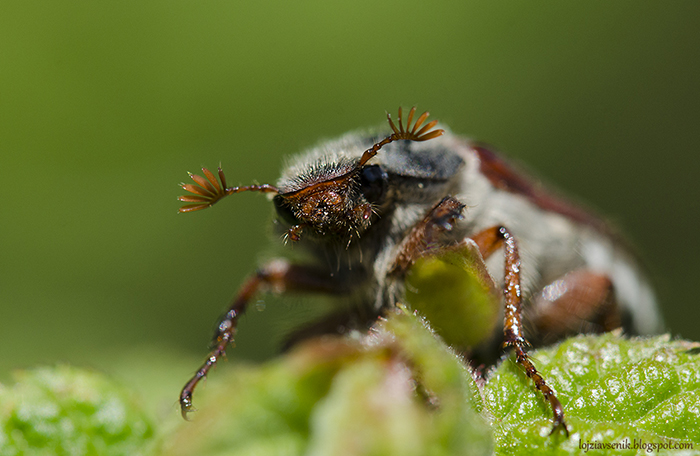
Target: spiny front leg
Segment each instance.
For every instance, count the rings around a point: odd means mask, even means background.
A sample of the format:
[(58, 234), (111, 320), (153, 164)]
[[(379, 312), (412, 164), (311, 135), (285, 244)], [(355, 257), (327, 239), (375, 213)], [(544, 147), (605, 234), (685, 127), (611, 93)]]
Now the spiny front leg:
[(528, 377), (532, 379), (536, 387), (550, 403), (554, 416), (551, 434), (561, 427), (568, 437), (569, 432), (564, 419), (563, 407), (543, 378), (536, 369), (526, 352), (529, 344), (523, 335), (522, 310), (522, 293), (520, 283), (520, 260), (516, 240), (504, 226), (496, 226), (485, 230), (471, 237), (478, 244), (482, 257), (486, 258), (503, 245), (505, 249), (505, 271), (504, 284), (505, 306), (504, 331), (505, 340), (504, 347), (513, 347), (516, 355), (516, 362), (524, 368)]
[(236, 331), (238, 319), (245, 311), (248, 304), (257, 292), (264, 288), (269, 288), (278, 293), (290, 291), (321, 292), (332, 294), (343, 293), (342, 289), (336, 286), (331, 277), (318, 271), (305, 266), (289, 264), (286, 260), (277, 259), (270, 262), (260, 269), (253, 275), (247, 279), (218, 326), (213, 349), (204, 363), (184, 387), (181, 392), (179, 401), (183, 418), (187, 419), (187, 413), (192, 410), (192, 397), (194, 390), (201, 379), (205, 377), (209, 371), (225, 353), (227, 346), (232, 342)]
[(462, 218), (462, 212), (466, 206), (453, 197), (447, 196), (432, 208), (421, 221), (416, 224), (400, 245), (399, 251), (388, 273), (393, 276), (402, 276), (417, 259), (428, 254), (429, 250), (435, 247), (440, 248), (445, 247), (438, 244), (438, 238), (441, 233), (451, 231), (458, 219)]

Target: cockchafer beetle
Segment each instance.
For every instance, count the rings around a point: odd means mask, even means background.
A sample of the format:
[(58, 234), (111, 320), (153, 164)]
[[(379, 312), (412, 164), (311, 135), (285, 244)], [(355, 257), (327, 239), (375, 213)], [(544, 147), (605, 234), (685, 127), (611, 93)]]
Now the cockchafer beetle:
[[(400, 108), (397, 126), (387, 114), (392, 133), (386, 136), (354, 132), (322, 144), (297, 157), (284, 172), (276, 185), (228, 187), (221, 167), (217, 176), (203, 167), (204, 177), (190, 174), (196, 185), (181, 184), (190, 195), (178, 197), (185, 203), (180, 212), (201, 210), (232, 194), (247, 191), (270, 193), (276, 212), (276, 223), (286, 240), (297, 242), (315, 259), (308, 264), (297, 264), (281, 258), (268, 262), (247, 279), (218, 326), (213, 352), (181, 392), (180, 401), (183, 417), (191, 410), (193, 389), (222, 356), (234, 336), (238, 319), (260, 290), (317, 292), (343, 296), (349, 305), (290, 335), (289, 342), (336, 331), (340, 328), (369, 326), (384, 310), (421, 291), (407, 285), (416, 262), (450, 255), (469, 258), (470, 269), (499, 307), (503, 325), (485, 322), (488, 336), (469, 350), (473, 358), (491, 360), (506, 346), (515, 350), (516, 359), (549, 403), (553, 412), (553, 429), (568, 432), (561, 403), (527, 356), (528, 339), (538, 344), (549, 343), (579, 332), (600, 332), (623, 326), (629, 333), (644, 334), (658, 332), (662, 326), (654, 294), (635, 258), (619, 237), (604, 221), (544, 188), (487, 147), (436, 127), (437, 121), (426, 122), (427, 111), (414, 121), (415, 107), (409, 111), (405, 128)], [(327, 261), (334, 254), (337, 261)]]

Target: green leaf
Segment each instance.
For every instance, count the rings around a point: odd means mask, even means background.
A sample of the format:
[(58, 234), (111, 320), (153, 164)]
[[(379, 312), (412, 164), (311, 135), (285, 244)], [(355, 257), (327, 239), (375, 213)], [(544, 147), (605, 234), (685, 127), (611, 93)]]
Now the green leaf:
[(406, 279), (406, 305), (427, 318), (431, 325), (450, 346), (467, 348), (475, 346), (489, 338), (498, 325), (501, 306), (500, 294), (497, 290), (492, 278), (484, 268), (484, 264), (476, 244), (470, 242), (456, 250), (449, 250), (418, 259), (409, 270)]
[(140, 455), (151, 454), (150, 448), (153, 426), (142, 410), (135, 405), (129, 393), (100, 374), (65, 366), (17, 372), (18, 384), (0, 391), (0, 452), (3, 456), (22, 455), (72, 456), (93, 455)]
[(668, 336), (628, 339), (614, 332), (599, 336), (579, 336), (566, 340), (558, 346), (532, 352), (537, 367), (562, 402), (571, 433), (568, 439), (560, 432), (550, 436), (552, 411), (511, 356), (488, 377), (484, 392), (485, 404), (492, 414), (498, 454), (510, 454), (515, 450), (519, 454), (579, 454), (587, 444), (617, 444), (620, 454), (644, 454), (645, 448), (622, 450), (626, 443), (675, 445), (683, 442), (700, 450), (700, 357), (697, 352), (699, 344), (683, 341), (671, 341)]

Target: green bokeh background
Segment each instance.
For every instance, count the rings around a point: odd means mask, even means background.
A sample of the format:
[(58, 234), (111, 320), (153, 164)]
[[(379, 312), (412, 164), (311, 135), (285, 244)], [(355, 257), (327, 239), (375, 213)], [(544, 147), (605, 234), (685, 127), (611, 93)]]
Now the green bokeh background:
[[(5, 0), (0, 7), (0, 164), (4, 185), (0, 239), (0, 380), (5, 380), (10, 369), (60, 360), (106, 368), (126, 352), (167, 354), (167, 359), (183, 358), (181, 384), (196, 366), (189, 361), (203, 358), (216, 318), (269, 243), (279, 243), (267, 230), (271, 207), (260, 194), (240, 195), (199, 214), (177, 215), (178, 183), (202, 166), (214, 167), (221, 161), (231, 184), (274, 183), (284, 157), (325, 138), (356, 128), (381, 124), (385, 111), (416, 104), (456, 131), (490, 143), (526, 164), (539, 175), (600, 210), (624, 230), (647, 262), (657, 288), (670, 332), (700, 341), (700, 309), (697, 304), (699, 187), (696, 182), (700, 148), (700, 3), (696, 1), (478, 2), (352, 2), (128, 1), (122, 2)], [(280, 328), (304, 312), (302, 304), (267, 298), (267, 310), (245, 316), (234, 356), (259, 359), (273, 353)]]

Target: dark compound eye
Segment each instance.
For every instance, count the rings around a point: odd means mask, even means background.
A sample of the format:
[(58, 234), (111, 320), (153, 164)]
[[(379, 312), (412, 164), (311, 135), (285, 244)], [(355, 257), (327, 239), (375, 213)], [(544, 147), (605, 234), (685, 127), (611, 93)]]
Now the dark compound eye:
[(273, 197), (273, 203), (275, 207), (276, 211), (278, 215), (283, 221), (293, 225), (299, 224), (299, 221), (294, 214), (292, 210), (281, 195), (277, 195)]
[(363, 168), (360, 174), (360, 190), (368, 202), (378, 204), (382, 202), (385, 196), (388, 184), (388, 177), (386, 172), (378, 165), (370, 165)]

